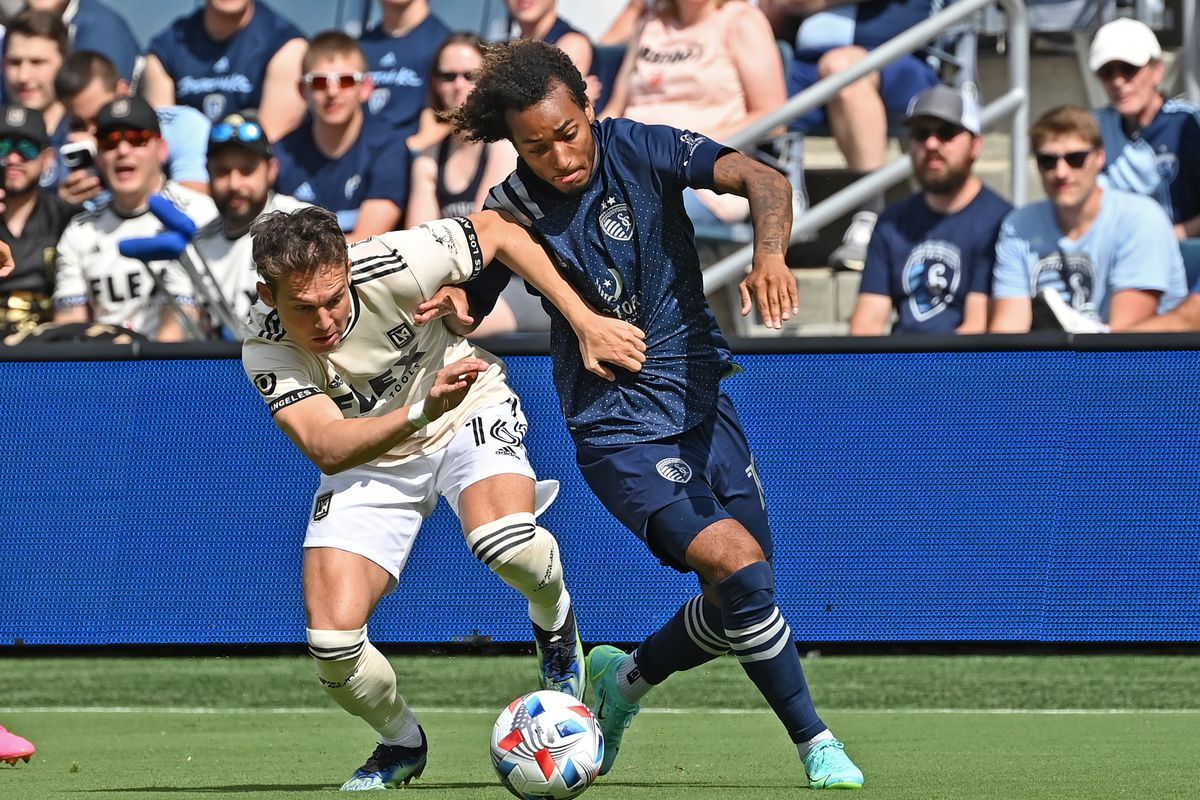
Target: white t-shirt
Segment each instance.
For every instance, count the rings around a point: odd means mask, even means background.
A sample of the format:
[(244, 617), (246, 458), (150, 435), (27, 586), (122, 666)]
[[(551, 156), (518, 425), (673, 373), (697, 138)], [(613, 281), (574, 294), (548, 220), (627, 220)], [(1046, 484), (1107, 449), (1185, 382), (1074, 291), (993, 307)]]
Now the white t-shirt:
[[(247, 320), (252, 306), (258, 301), (256, 286), (259, 279), (252, 259), (252, 237), (248, 232), (232, 240), (226, 236), (222, 220), (218, 216), (198, 231), (193, 239), (192, 245), (201, 258), (192, 260), (195, 267), (204, 278), (204, 290), (198, 298), (206, 304), (221, 296), (230, 307), (236, 320)], [(263, 210), (263, 214), (275, 211), (292, 212), (309, 205), (290, 196), (271, 193)], [(214, 290), (219, 286), (219, 296)]]
[[(156, 334), (166, 299), (156, 288), (151, 271), (160, 278), (167, 292), (183, 304), (193, 303), (194, 289), (176, 260), (145, 263), (121, 255), (117, 248), (122, 240), (155, 236), (165, 230), (161, 221), (146, 208), (132, 215), (122, 214), (110, 203), (101, 208), (75, 216), (61, 236), (57, 250), (57, 272), (54, 295), (55, 308), (90, 305), (93, 321), (125, 327), (149, 336)], [(216, 216), (215, 207), (210, 197), (168, 180), (161, 192), (200, 227)]]
[(484, 266), (475, 231), (466, 218), (435, 220), (410, 230), (389, 233), (350, 245), (352, 314), (341, 344), (332, 352), (315, 356), (294, 342), (282, 325), (277, 312), (259, 301), (251, 311), (251, 326), (257, 333), (243, 343), (243, 368), (273, 413), (321, 392), (332, 398), (347, 418), (379, 415), (426, 398), (439, 369), (459, 359), (474, 356), (492, 363), (469, 390), (464, 402), (370, 464), (387, 467), (443, 448), (477, 408), (515, 400), (500, 360), (450, 332), (439, 320), (419, 327), (413, 320), (416, 307), (444, 284), (463, 282), (475, 276)]

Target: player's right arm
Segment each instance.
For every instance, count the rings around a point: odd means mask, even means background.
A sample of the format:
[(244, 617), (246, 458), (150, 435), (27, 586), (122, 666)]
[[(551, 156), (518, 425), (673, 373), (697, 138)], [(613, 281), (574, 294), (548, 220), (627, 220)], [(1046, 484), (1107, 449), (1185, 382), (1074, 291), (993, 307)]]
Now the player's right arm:
[(277, 425), (323, 473), (334, 474), (365, 464), (382, 456), (398, 444), (461, 403), (470, 387), (489, 366), (488, 362), (475, 358), (465, 358), (448, 365), (438, 372), (429, 394), (425, 400), (410, 406), (402, 406), (377, 417), (344, 418), (335, 402), (325, 393), (313, 394), (276, 412), (274, 418)]

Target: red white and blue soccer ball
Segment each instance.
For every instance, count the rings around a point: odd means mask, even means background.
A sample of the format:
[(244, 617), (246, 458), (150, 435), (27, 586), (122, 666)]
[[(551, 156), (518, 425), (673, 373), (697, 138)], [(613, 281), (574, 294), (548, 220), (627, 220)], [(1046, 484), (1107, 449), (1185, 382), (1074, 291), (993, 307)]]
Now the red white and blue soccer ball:
[(567, 800), (578, 796), (593, 783), (599, 773), (604, 751), (603, 737), (598, 724), (590, 710), (572, 695), (552, 690), (541, 690), (517, 698), (502, 711), (493, 728), (490, 747), (493, 764), (503, 785), (515, 795), (526, 800)]

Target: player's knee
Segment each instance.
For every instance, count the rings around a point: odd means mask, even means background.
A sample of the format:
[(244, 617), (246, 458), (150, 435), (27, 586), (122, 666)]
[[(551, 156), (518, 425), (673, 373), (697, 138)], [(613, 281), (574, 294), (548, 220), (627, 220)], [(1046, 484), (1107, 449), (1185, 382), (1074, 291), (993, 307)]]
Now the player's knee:
[(316, 663), (318, 679), (328, 688), (337, 688), (352, 679), (368, 645), (366, 626), (355, 630), (326, 630), (306, 629), (307, 640), (309, 652)]
[(467, 534), (467, 541), (472, 553), (508, 585), (516, 589), (528, 598), (541, 594), (557, 596), (562, 587), (562, 569), (557, 541), (550, 532), (536, 524), (536, 519), (532, 513), (523, 512), (510, 515), (478, 527)]

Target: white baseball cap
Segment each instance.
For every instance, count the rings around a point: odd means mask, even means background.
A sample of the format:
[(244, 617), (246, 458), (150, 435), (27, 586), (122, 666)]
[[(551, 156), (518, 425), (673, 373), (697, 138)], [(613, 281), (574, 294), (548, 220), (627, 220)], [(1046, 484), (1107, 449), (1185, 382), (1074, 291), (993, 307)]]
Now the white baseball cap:
[(1094, 72), (1110, 62), (1118, 61), (1141, 67), (1153, 60), (1162, 59), (1161, 47), (1153, 31), (1143, 22), (1129, 18), (1119, 18), (1102, 26), (1097, 32), (1092, 42), (1089, 57), (1089, 68)]

